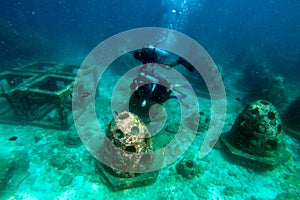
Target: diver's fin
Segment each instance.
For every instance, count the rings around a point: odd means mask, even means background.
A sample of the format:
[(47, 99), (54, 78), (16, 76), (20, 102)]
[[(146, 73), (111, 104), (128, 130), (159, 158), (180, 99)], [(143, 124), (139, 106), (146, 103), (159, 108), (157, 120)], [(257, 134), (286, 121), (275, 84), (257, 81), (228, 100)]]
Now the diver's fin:
[(170, 64), (169, 67), (173, 68), (174, 67), (179, 64), (178, 60), (176, 60), (176, 61)]
[(179, 57), (177, 61), (177, 63), (181, 64), (182, 65), (191, 72), (195, 71), (194, 70), (194, 66), (189, 63), (188, 61), (181, 57)]

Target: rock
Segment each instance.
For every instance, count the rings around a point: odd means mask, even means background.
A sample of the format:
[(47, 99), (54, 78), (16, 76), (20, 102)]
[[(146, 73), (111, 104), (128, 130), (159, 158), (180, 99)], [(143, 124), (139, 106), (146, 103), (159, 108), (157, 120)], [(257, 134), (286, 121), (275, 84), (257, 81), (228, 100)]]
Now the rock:
[(82, 168), (82, 164), (75, 164), (71, 166), (71, 169), (75, 176), (79, 176), (84, 175), (83, 169)]
[(27, 152), (23, 151), (16, 151), (12, 153), (15, 155), (15, 158), (12, 163), (14, 170), (11, 172), (10, 173), (11, 176), (9, 180), (9, 185), (16, 188), (27, 178), (31, 175), (30, 174), (28, 171), (29, 167), (29, 161)]
[(231, 186), (227, 186), (223, 191), (224, 195), (228, 197), (233, 197), (235, 193), (234, 191), (236, 190)]
[(285, 193), (280, 193), (282, 194), (277, 195), (276, 200), (292, 200), (299, 199), (300, 197), (300, 195), (296, 195), (295, 193), (287, 192), (283, 192)]
[(74, 154), (74, 155), (69, 154), (71, 155), (66, 155), (66, 158), (65, 159), (67, 164), (71, 164), (72, 165), (77, 163), (80, 162), (79, 157), (78, 159), (77, 155)]
[(199, 135), (199, 132), (202, 133), (206, 132), (208, 130), (210, 121), (210, 116), (209, 112), (205, 112), (201, 111), (200, 113), (199, 111), (200, 117), (199, 122), (199, 126), (197, 131)]
[(193, 186), (191, 189), (194, 194), (200, 199), (209, 199), (210, 194), (209, 193), (208, 189), (203, 188), (199, 186)]
[(192, 116), (187, 117), (184, 123), (186, 127), (193, 131), (197, 131), (197, 133), (198, 135), (204, 133), (208, 130), (210, 121), (210, 116), (209, 112), (206, 112), (202, 111), (198, 113), (194, 113), (190, 115)]
[(74, 148), (78, 147), (82, 144), (79, 136), (75, 128), (70, 128), (68, 131), (68, 132), (64, 140), (64, 144), (68, 147), (70, 148)]
[(3, 191), (5, 187), (7, 182), (10, 177), (11, 172), (14, 170), (14, 166), (12, 162), (12, 161), (5, 159), (0, 159), (0, 170), (1, 168), (0, 173), (0, 191)]
[(186, 157), (179, 161), (179, 162), (176, 166), (176, 170), (178, 174), (180, 174), (183, 178), (190, 179), (194, 177), (200, 172), (198, 163), (193, 159), (188, 158), (190, 157)]
[(64, 173), (60, 179), (59, 182), (59, 184), (63, 187), (67, 186), (71, 184), (74, 178), (74, 177), (73, 175), (68, 173)]
[(90, 178), (90, 182), (95, 183), (101, 183), (101, 179), (100, 174), (96, 173), (95, 173), (91, 175)]
[(26, 170), (20, 169), (16, 169), (13, 173), (13, 174), (9, 181), (9, 185), (15, 188), (17, 188), (24, 180), (30, 176), (30, 173)]
[(235, 171), (231, 170), (229, 170), (228, 173), (228, 175), (233, 177), (236, 178), (238, 177), (237, 173)]
[(66, 157), (62, 156), (62, 154), (56, 154), (52, 156), (49, 160), (49, 161), (51, 165), (51, 166), (55, 167), (60, 170), (64, 170), (67, 166), (67, 164), (65, 160), (65, 158)]

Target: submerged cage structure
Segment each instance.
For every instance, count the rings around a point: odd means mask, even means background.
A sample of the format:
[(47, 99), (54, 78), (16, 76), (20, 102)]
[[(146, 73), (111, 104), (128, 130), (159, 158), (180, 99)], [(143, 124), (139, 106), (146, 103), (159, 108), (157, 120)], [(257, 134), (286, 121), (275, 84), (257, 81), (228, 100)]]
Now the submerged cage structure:
[(19, 67), (13, 69), (13, 71), (24, 72), (28, 72), (42, 74), (55, 74), (69, 76), (76, 76), (78, 71), (80, 67), (79, 65), (72, 65), (60, 63), (44, 62), (34, 62), (27, 65)]
[(18, 67), (13, 69), (13, 71), (25, 72), (38, 73), (40, 74), (54, 72), (57, 65), (59, 65), (58, 63), (44, 62), (35, 62), (22, 66)]
[(0, 95), (0, 101), (3, 105), (0, 109), (1, 116), (0, 119), (0, 123), (19, 124), (27, 124), (52, 129), (66, 130), (73, 124), (72, 111), (72, 94), (75, 77), (80, 66), (76, 65), (69, 65), (45, 62), (35, 62), (0, 74), (0, 84), (1, 88)]
[(50, 74), (51, 75), (44, 75), (36, 79), (24, 86), (20, 88), (20, 93), (22, 101), (21, 103), (23, 108), (26, 110), (29, 116), (29, 124), (43, 127), (47, 128), (62, 129), (64, 130), (69, 128), (72, 123), (72, 101), (71, 96), (72, 92), (73, 84), (75, 78), (66, 76)]
[(20, 102), (21, 101), (20, 96), (20, 88), (38, 77), (39, 75), (35, 73), (27, 72), (11, 72), (7, 71), (9, 72), (5, 72), (0, 75), (0, 84), (1, 88), (0, 95), (0, 100), (1, 104), (0, 111), (0, 123), (19, 124), (25, 124), (27, 119), (28, 119), (28, 115), (24, 108)]

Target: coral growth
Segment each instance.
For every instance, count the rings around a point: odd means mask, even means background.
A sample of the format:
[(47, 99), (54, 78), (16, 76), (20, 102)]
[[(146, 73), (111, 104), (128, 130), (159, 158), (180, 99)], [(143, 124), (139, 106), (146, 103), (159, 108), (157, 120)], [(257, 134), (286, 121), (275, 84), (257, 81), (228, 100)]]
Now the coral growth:
[(177, 163), (176, 168), (177, 173), (181, 175), (183, 178), (190, 179), (196, 176), (200, 171), (200, 170), (199, 166), (196, 160), (187, 156), (185, 157)]

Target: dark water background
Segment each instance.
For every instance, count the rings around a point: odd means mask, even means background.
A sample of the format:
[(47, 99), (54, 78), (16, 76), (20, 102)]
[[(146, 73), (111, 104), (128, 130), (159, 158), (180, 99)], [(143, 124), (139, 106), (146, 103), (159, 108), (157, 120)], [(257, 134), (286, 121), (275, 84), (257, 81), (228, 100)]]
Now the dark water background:
[[(87, 1), (79, 0), (42, 1), (30, 0), (1, 0), (0, 37), (0, 63), (1, 71), (35, 60), (46, 60), (76, 63), (81, 63), (87, 54), (97, 45), (106, 38), (122, 31), (138, 27), (153, 26), (170, 28), (168, 21), (179, 21), (173, 28), (182, 32), (197, 40), (204, 47), (217, 63), (227, 68), (238, 69), (244, 66), (264, 62), (269, 66), (274, 73), (282, 74), (286, 79), (297, 81), (300, 74), (300, 0), (206, 0), (187, 0), (186, 5), (182, 6), (183, 1), (137, 0), (91, 0)], [(176, 13), (172, 17), (171, 9), (176, 9)]]

